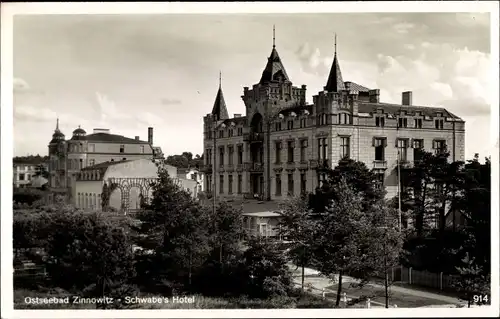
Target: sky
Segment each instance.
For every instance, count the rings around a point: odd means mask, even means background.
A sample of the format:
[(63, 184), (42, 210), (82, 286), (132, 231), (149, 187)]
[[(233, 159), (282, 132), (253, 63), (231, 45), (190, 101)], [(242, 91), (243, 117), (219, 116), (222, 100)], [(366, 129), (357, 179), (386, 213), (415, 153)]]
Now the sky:
[(219, 84), (219, 71), (222, 71), (222, 86), (229, 113), (246, 113), (241, 95), (244, 87), (258, 82), (272, 48), (272, 28), (276, 24), (276, 47), (291, 80), (296, 87), (306, 83), (308, 102), (324, 87), (333, 60), (334, 34), (337, 33), (337, 50), (344, 81), (352, 81), (372, 89), (379, 88), (381, 102), (400, 103), (402, 91), (413, 91), (413, 104), (444, 107), (466, 120), (466, 159), (479, 152), (482, 157), (490, 154), (491, 90), (498, 90), (491, 81), (490, 18), (488, 13), (310, 13), (300, 14), (93, 15), (18, 15), (14, 17), (13, 39), (14, 75), (13, 115), (14, 119), (14, 155), (45, 154), (58, 117), (62, 132), (70, 139), (73, 130), (80, 126), (90, 134), (94, 128), (109, 128), (112, 133), (147, 140), (147, 126), (154, 126), (154, 144), (161, 147), (166, 155), (179, 154), (186, 151), (201, 155), (203, 148), (203, 116), (211, 111)]

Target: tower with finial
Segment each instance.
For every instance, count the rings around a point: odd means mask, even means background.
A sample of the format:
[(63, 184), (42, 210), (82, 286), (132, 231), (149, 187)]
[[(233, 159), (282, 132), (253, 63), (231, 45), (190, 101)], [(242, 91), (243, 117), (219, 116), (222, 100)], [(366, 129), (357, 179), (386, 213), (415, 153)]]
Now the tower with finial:
[(334, 57), (331, 69), (328, 77), (326, 86), (324, 88), (325, 91), (332, 92), (339, 92), (345, 89), (345, 85), (343, 80), (341, 71), (337, 56), (337, 35), (335, 32), (334, 37)]

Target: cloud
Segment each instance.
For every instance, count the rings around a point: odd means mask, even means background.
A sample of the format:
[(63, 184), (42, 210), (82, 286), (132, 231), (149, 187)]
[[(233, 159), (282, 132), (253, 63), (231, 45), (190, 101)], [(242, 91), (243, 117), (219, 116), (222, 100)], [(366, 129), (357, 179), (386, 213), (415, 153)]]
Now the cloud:
[(301, 67), (304, 72), (320, 76), (328, 74), (330, 66), (332, 62), (331, 58), (322, 57), (321, 53), (319, 48), (311, 48), (309, 43), (304, 43), (297, 49), (295, 53), (301, 65)]
[(14, 78), (13, 81), (13, 89), (15, 93), (19, 93), (28, 91), (30, 88), (29, 84), (24, 80), (20, 78)]
[(411, 23), (403, 22), (402, 23), (398, 23), (393, 25), (393, 28), (397, 33), (402, 34), (406, 34), (412, 29), (416, 26), (415, 25)]
[(182, 104), (182, 101), (177, 99), (162, 98), (161, 100), (161, 104), (164, 105), (177, 105)]

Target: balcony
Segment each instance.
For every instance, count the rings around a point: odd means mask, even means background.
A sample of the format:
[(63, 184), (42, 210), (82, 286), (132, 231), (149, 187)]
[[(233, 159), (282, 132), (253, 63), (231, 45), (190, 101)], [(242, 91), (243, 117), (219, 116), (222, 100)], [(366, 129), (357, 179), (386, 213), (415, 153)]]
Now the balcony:
[(412, 165), (411, 165), (410, 161), (406, 160), (401, 160), (397, 163), (399, 163), (401, 169), (410, 169)]
[(237, 172), (241, 172), (244, 171), (244, 164), (237, 164), (236, 166), (236, 170)]
[(236, 167), (232, 164), (227, 164), (226, 167), (226, 171), (229, 172), (234, 172), (235, 168)]
[(287, 170), (292, 170), (296, 168), (296, 163), (294, 162), (287, 162), (285, 166)]
[(259, 142), (263, 142), (264, 140), (264, 133), (250, 132), (252, 133), (244, 133), (243, 136), (243, 140), (246, 142), (254, 143)]
[(319, 160), (310, 160), (309, 162), (311, 170), (312, 169), (323, 169), (328, 168), (328, 160), (326, 159), (321, 159)]
[(382, 170), (383, 170), (387, 169), (387, 162), (383, 160), (374, 160), (373, 163), (373, 169)]
[(264, 167), (263, 163), (245, 163), (245, 170), (251, 172), (264, 172)]
[(301, 161), (300, 163), (299, 161), (298, 167), (299, 169), (304, 170), (309, 168), (309, 163), (306, 161)]
[(310, 160), (309, 162), (311, 170), (312, 169), (317, 169), (318, 167), (318, 160)]

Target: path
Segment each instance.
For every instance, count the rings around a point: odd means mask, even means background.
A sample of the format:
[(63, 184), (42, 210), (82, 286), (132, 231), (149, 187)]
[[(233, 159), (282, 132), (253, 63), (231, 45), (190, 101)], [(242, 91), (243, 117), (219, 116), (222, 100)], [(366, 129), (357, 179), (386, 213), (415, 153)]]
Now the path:
[[(464, 303), (457, 298), (428, 292), (392, 285), (390, 289), (394, 293), (398, 293), (437, 300), (446, 304), (462, 304)], [(334, 284), (330, 279), (320, 275), (318, 271), (310, 268), (305, 268), (305, 284), (308, 284), (315, 288), (313, 291), (318, 291), (321, 295), (322, 290)], [(296, 269), (296, 265), (289, 264), (289, 266), (292, 271), (295, 283), (301, 286), (301, 268)], [(359, 280), (348, 276), (343, 276), (343, 283), (355, 282), (359, 282)], [(386, 288), (382, 285), (374, 283), (370, 283), (366, 285), (381, 289)], [(357, 298), (357, 295), (352, 297)], [(331, 290), (326, 292), (332, 292)], [(374, 303), (372, 300), (372, 306)]]

